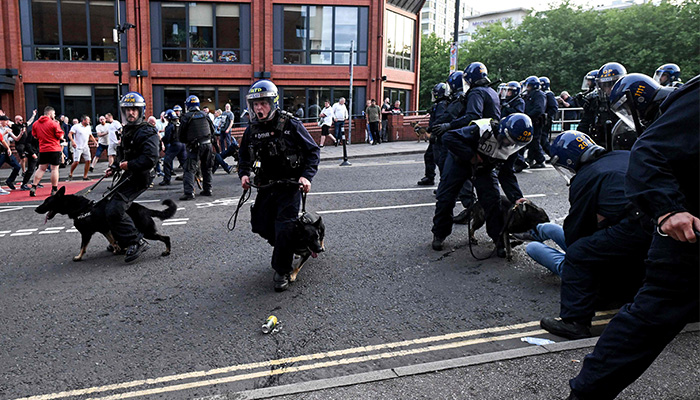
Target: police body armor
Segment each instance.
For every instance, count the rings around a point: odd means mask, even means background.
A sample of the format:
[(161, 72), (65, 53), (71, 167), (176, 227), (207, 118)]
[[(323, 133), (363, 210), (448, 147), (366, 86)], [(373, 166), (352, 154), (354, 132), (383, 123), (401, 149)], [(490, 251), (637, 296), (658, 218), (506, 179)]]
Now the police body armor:
[(607, 101), (601, 99), (597, 92), (593, 92), (585, 97), (586, 104), (589, 109), (592, 109), (594, 116), (590, 126), (588, 134), (594, 142), (602, 146), (607, 150), (612, 150), (611, 136), (613, 127), (615, 123), (618, 119), (612, 111), (611, 111)]
[(251, 157), (255, 174), (255, 184), (263, 184), (271, 180), (292, 179), (298, 179), (302, 170), (303, 158), (300, 147), (294, 144), (296, 140), (291, 135), (288, 122), (295, 117), (285, 111), (278, 110), (276, 121), (260, 124), (254, 124), (250, 126), (251, 144), (250, 148), (252, 152)]
[(189, 147), (195, 146), (211, 139), (212, 123), (208, 117), (202, 112), (198, 110), (188, 113), (183, 116), (185, 120), (180, 128), (179, 135), (180, 142), (184, 143)]

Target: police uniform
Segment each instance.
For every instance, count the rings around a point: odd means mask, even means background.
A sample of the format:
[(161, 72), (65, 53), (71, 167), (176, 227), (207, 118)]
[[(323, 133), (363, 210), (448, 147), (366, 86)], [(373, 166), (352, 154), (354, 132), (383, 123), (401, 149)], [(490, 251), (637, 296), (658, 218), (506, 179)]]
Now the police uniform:
[[(562, 269), (561, 282), (561, 306), (560, 317), (567, 322), (575, 322), (583, 326), (590, 326), (597, 305), (604, 301), (629, 301), (640, 286), (644, 275), (643, 261), (651, 240), (652, 225), (650, 219), (640, 215), (630, 204), (624, 193), (624, 180), (628, 167), (629, 151), (612, 151), (582, 165), (572, 179), (569, 191), (570, 210), (564, 222), (563, 227), (567, 249)], [(601, 290), (602, 283), (607, 287)], [(606, 298), (612, 294), (614, 299)], [(599, 216), (604, 218), (599, 222)]]
[[(473, 175), (473, 184), (480, 202), (484, 206), (487, 233), (501, 249), (505, 244), (500, 243), (499, 236), (505, 223), (500, 205), (499, 182), (509, 200), (514, 203), (523, 196), (512, 167), (517, 153), (512, 155), (504, 162), (481, 155), (483, 162), (474, 167), (471, 162), (476, 155), (481, 135), (480, 126), (475, 124), (459, 129), (446, 132), (442, 137), (445, 147), (449, 149), (450, 154), (447, 159), (445, 167), (445, 174), (440, 181), (436, 197), (437, 201), (432, 231), (434, 235), (440, 238), (446, 238), (452, 231), (452, 211), (454, 207), (456, 197), (465, 182), (470, 181)], [(497, 176), (494, 169), (501, 164)]]
[(202, 111), (196, 109), (193, 111), (189, 111), (181, 117), (181, 121), (179, 137), (181, 142), (185, 144), (187, 149), (187, 159), (185, 164), (183, 177), (184, 195), (181, 199), (194, 198), (195, 173), (199, 165), (202, 176), (202, 195), (211, 195), (212, 183), (212, 163), (213, 159), (212, 146), (212, 139), (215, 131), (212, 121)]
[[(128, 163), (127, 169), (123, 171), (120, 179), (105, 208), (110, 230), (120, 247), (124, 249), (141, 241), (143, 234), (136, 229), (133, 221), (126, 211), (130, 207), (131, 203), (149, 187), (153, 179), (151, 172), (159, 158), (160, 138), (156, 128), (145, 122), (138, 124), (127, 124), (123, 126), (120, 150), (122, 160)], [(111, 167), (118, 169), (118, 163)]]
[[(279, 180), (292, 180), (297, 182), (302, 176), (311, 182), (317, 171), (320, 158), (320, 149), (301, 122), (290, 114), (277, 109), (271, 121), (261, 122), (253, 120), (244, 133), (240, 144), (239, 177), (250, 176), (254, 171), (255, 175), (252, 180), (256, 186), (266, 185)], [(292, 227), (299, 214), (302, 194), (297, 185), (274, 184), (268, 187), (260, 188), (251, 212), (252, 231), (265, 239), (274, 247), (271, 264), (273, 269), (280, 275), (285, 275), (292, 271), (293, 250), (291, 240)]]
[(546, 95), (540, 90), (538, 89), (528, 92), (525, 101), (525, 113), (531, 118), (534, 127), (533, 140), (527, 145), (528, 155), (528, 159), (533, 160), (536, 164), (540, 164), (544, 163), (545, 159), (540, 141), (543, 135), (543, 131), (545, 123), (546, 103)]
[(184, 145), (179, 138), (180, 124), (179, 119), (169, 121), (171, 122), (166, 126), (163, 138), (162, 140), (166, 147), (163, 170), (164, 174), (161, 185), (166, 185), (170, 183), (173, 173), (173, 162), (176, 157), (181, 165), (186, 165), (187, 153)]
[(557, 114), (559, 110), (555, 95), (550, 89), (545, 92), (546, 98), (546, 112), (547, 118), (543, 132), (540, 143), (543, 151), (549, 155), (550, 153), (549, 149), (550, 145), (549, 141), (551, 133), (552, 125), (553, 121)]
[[(645, 282), (631, 303), (623, 306), (601, 335), (592, 354), (586, 355), (580, 374), (569, 382), (574, 396), (580, 399), (613, 399), (626, 387), (638, 378), (687, 323), (697, 321), (699, 313), (699, 272), (698, 243), (679, 242), (670, 237), (655, 233), (647, 256)], [(700, 180), (699, 145), (697, 122), (700, 118), (700, 77), (696, 77), (668, 97), (661, 107), (663, 114), (644, 133), (634, 145), (625, 182), (625, 190), (628, 198), (644, 212), (655, 220), (669, 212), (685, 211), (696, 217), (700, 215), (700, 190), (698, 184)]]
[(576, 130), (588, 134), (591, 138), (595, 142), (609, 150), (612, 148), (610, 141), (610, 134), (612, 128), (619, 119), (611, 110), (607, 102), (598, 95), (597, 91), (593, 91), (584, 97), (583, 104), (583, 115)]
[(514, 113), (525, 113), (525, 101), (520, 96), (516, 96), (502, 104), (501, 109), (501, 117), (505, 117)]
[[(435, 171), (436, 165), (442, 175), (442, 169), (444, 165), (444, 158), (441, 159), (440, 155), (441, 151), (440, 147), (442, 146), (439, 136), (440, 135), (432, 134), (429, 140), (429, 144), (424, 155), (425, 171), (425, 177), (432, 181), (434, 181), (436, 175)], [(448, 102), (445, 98), (434, 103), (429, 113), (430, 115), (428, 130), (429, 132), (437, 121), (446, 111), (448, 104)]]

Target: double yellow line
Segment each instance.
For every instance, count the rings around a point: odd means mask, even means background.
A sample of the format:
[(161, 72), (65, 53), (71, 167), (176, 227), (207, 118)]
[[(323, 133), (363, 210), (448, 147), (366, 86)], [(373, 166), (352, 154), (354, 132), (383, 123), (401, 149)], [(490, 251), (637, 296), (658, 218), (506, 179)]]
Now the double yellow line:
[[(253, 363), (242, 364), (208, 370), (166, 376), (157, 378), (133, 381), (21, 398), (15, 400), (47, 400), (95, 394), (111, 391), (129, 389), (141, 386), (154, 385), (196, 378), (205, 378), (240, 371), (264, 368), (267, 370), (155, 388), (138, 390), (95, 398), (101, 400), (123, 399), (172, 392), (213, 385), (316, 369), (353, 364), (457, 348), (483, 343), (514, 339), (548, 333), (543, 330), (534, 330), (484, 338), (479, 338), (402, 350), (396, 350), (320, 362), (299, 366), (271, 368), (306, 361), (312, 361), (398, 348), (447, 341), (480, 335), (497, 333), (514, 330), (531, 328), (539, 325), (538, 321), (498, 327), (480, 329), (410, 340), (400, 341), (368, 346), (363, 346), (334, 351), (317, 353)], [(593, 325), (604, 325), (608, 320), (593, 321)], [(614, 310), (596, 314), (602, 316), (614, 314)]]

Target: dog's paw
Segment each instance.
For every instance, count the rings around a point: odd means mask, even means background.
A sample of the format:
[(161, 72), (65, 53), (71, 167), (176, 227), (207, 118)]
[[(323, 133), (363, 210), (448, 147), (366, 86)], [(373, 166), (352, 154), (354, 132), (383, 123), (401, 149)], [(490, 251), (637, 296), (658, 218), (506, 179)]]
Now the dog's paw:
[(168, 250), (164, 251), (161, 254), (161, 256), (166, 257), (164, 256), (168, 256), (172, 253)]
[(83, 261), (82, 260), (82, 256), (76, 256), (71, 259), (75, 262)]

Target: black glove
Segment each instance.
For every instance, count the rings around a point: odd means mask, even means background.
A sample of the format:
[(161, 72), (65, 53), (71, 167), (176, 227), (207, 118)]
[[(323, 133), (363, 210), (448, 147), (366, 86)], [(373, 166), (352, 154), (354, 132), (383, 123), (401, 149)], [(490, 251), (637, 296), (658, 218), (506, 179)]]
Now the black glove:
[(450, 129), (450, 123), (445, 123), (441, 124), (438, 124), (432, 127), (432, 133), (434, 133), (438, 135), (442, 135)]

